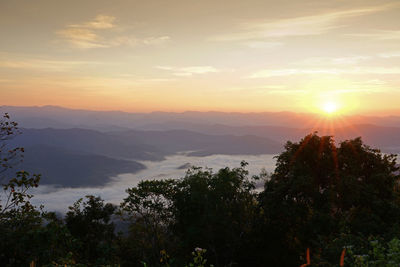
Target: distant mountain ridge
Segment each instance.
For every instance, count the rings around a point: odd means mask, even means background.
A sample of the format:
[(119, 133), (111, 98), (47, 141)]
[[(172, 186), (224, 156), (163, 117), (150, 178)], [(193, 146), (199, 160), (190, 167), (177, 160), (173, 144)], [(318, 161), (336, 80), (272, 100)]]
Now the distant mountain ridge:
[(8, 112), (13, 120), (20, 124), (23, 133), (10, 141), (13, 145), (25, 147), (27, 151), (25, 167), (45, 174), (44, 183), (75, 187), (84, 186), (102, 186), (110, 181), (110, 177), (126, 172), (136, 172), (146, 167), (138, 161), (159, 161), (170, 155), (184, 152), (189, 156), (206, 156), (215, 154), (242, 155), (277, 154), (283, 150), (283, 146), (288, 140), (296, 141), (308, 134), (317, 131), (322, 135), (333, 135), (337, 141), (349, 139), (361, 136), (366, 144), (382, 149), (383, 152), (400, 153), (400, 117), (376, 117), (356, 116), (344, 118), (345, 123), (339, 120), (333, 122), (311, 114), (297, 114), (288, 112), (274, 113), (247, 113), (197, 112), (170, 113), (166, 112), (140, 113), (129, 113), (121, 112), (74, 110), (51, 106), (41, 107), (13, 107), (1, 106), (0, 113)]
[(135, 173), (146, 168), (143, 164), (133, 161), (115, 159), (104, 156), (94, 154), (82, 153), (78, 151), (73, 151), (45, 145), (38, 145), (34, 146), (26, 147), (25, 152), (24, 160), (20, 167), (32, 173), (42, 174), (40, 184), (50, 184), (65, 187), (98, 187), (103, 186), (110, 182), (110, 178), (122, 173)]
[[(147, 125), (157, 125), (178, 123), (185, 124), (221, 124), (231, 126), (278, 126), (294, 128), (309, 128), (327, 118), (323, 115), (308, 113), (279, 112), (244, 113), (236, 112), (204, 112), (190, 111), (178, 113), (168, 112), (134, 113), (115, 111), (97, 111), (70, 109), (54, 106), (34, 107), (0, 106), (0, 112), (9, 112), (24, 128), (45, 128), (49, 127), (60, 128), (84, 128), (104, 131), (130, 129), (146, 129)], [(344, 122), (346, 127), (355, 124), (372, 124), (380, 126), (400, 127), (400, 116), (367, 116), (354, 115), (350, 116), (344, 116), (335, 123), (339, 126)], [(162, 130), (168, 130), (164, 128)]]
[(22, 129), (23, 133), (12, 140), (10, 144), (26, 147), (36, 145), (43, 145), (56, 147), (111, 157), (121, 159), (150, 160), (162, 160), (164, 156), (175, 154), (179, 152), (190, 151), (196, 151), (203, 155), (220, 154), (272, 154), (277, 153), (283, 148), (280, 144), (268, 138), (247, 135), (245, 136), (223, 135), (210, 135), (184, 130), (156, 131), (142, 131), (130, 130), (126, 131), (105, 133), (92, 130), (75, 128), (73, 129), (57, 129), (47, 128), (45, 129)]

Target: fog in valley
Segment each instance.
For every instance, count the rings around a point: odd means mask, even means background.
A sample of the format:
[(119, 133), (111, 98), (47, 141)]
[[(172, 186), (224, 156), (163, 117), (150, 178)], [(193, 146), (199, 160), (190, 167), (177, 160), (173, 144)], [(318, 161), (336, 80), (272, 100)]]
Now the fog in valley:
[[(227, 166), (231, 168), (239, 167), (242, 160), (248, 162), (247, 170), (249, 171), (249, 177), (253, 175), (257, 175), (264, 170), (268, 172), (272, 172), (275, 165), (274, 155), (266, 154), (264, 155), (214, 155), (203, 157), (190, 157), (183, 155), (168, 156), (164, 161), (141, 161), (147, 168), (136, 173), (128, 173), (122, 174), (112, 177), (112, 181), (101, 187), (89, 187), (81, 188), (55, 187), (52, 185), (42, 185), (32, 192), (36, 196), (32, 199), (32, 203), (39, 205), (44, 204), (46, 210), (64, 213), (73, 202), (86, 195), (91, 195), (100, 196), (107, 202), (118, 204), (127, 196), (125, 189), (136, 186), (142, 180), (177, 178), (184, 177), (188, 167), (191, 166), (212, 168), (215, 172)], [(262, 180), (257, 184), (262, 187)]]

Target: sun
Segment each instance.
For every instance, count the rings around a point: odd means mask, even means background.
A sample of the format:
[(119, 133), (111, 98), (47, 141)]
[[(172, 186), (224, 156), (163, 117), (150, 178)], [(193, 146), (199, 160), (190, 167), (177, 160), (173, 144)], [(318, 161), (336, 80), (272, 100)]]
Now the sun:
[(336, 103), (332, 101), (328, 101), (328, 102), (323, 103), (322, 108), (323, 111), (328, 114), (333, 114), (338, 111), (339, 107), (338, 107), (337, 103)]

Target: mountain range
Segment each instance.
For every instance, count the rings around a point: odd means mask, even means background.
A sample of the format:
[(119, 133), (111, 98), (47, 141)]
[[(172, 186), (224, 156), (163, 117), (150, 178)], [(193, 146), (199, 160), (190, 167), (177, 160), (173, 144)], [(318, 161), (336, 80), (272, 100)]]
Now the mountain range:
[(0, 106), (0, 113), (9, 113), (13, 120), (18, 122), (21, 128), (22, 134), (9, 141), (11, 146), (21, 146), (26, 148), (26, 154), (23, 165), (25, 169), (43, 174), (42, 183), (73, 187), (88, 186), (103, 186), (114, 176), (121, 173), (134, 173), (146, 167), (140, 161), (159, 161), (170, 155), (181, 153), (191, 156), (206, 156), (215, 154), (242, 155), (276, 154), (283, 150), (283, 146), (288, 140), (297, 141), (307, 134), (317, 131), (323, 135), (332, 135), (339, 141), (361, 136), (366, 144), (379, 148), (385, 152), (400, 153), (400, 117), (392, 116), (383, 117), (353, 116), (329, 118), (313, 114), (300, 114), (287, 112), (269, 113), (186, 112), (180, 113), (163, 112), (141, 113), (77, 110), (51, 106), (39, 107)]

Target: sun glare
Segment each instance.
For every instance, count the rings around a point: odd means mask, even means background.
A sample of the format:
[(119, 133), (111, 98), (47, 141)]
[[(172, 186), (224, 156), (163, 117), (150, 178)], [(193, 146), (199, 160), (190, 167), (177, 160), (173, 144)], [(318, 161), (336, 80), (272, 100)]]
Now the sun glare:
[(332, 101), (328, 102), (325, 102), (322, 107), (323, 111), (328, 114), (332, 114), (336, 112), (337, 112), (338, 108), (338, 106), (335, 102), (331, 102)]

